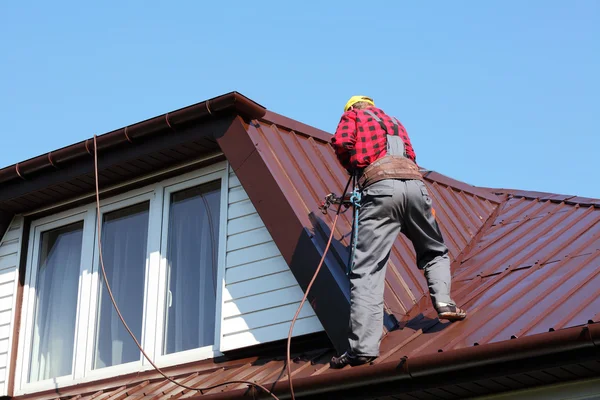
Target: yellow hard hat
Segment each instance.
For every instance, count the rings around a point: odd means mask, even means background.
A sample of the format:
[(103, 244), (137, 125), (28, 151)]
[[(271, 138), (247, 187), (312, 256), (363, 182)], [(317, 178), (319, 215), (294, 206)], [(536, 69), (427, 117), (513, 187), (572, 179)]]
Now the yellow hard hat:
[(352, 106), (358, 102), (365, 102), (369, 103), (374, 106), (375, 106), (374, 100), (369, 97), (365, 96), (352, 96), (345, 105), (344, 112), (348, 111)]

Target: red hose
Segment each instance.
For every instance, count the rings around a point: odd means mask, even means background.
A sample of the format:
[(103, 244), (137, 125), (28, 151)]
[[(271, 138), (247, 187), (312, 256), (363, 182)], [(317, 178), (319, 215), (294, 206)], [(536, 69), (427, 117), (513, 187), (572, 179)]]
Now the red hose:
[[(335, 230), (336, 224), (344, 201), (340, 201), (331, 229), (331, 233), (319, 263), (311, 280), (306, 290), (302, 300), (292, 320), (287, 339), (287, 356), (286, 365), (291, 398), (293, 400), (295, 400), (295, 396), (293, 388), (291, 369), (291, 340), (294, 326), (300, 312), (306, 300), (314, 282), (324, 262), (327, 253), (331, 244)], [(342, 194), (341, 199), (343, 199), (353, 177), (351, 176)]]

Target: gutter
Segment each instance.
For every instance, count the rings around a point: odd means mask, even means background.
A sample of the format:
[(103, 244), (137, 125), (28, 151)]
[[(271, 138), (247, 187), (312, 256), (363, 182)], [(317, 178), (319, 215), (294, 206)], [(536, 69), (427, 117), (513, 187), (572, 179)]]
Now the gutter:
[[(140, 139), (168, 131), (172, 131), (176, 128), (186, 124), (210, 117), (218, 117), (229, 114), (236, 114), (251, 119), (262, 118), (265, 114), (267, 109), (235, 91), (227, 94), (168, 113), (110, 132), (97, 136), (98, 151), (104, 151), (123, 144), (132, 143)], [(0, 184), (14, 180), (27, 180), (29, 176), (42, 172), (58, 169), (63, 165), (74, 160), (87, 156), (91, 156), (93, 151), (93, 137), (77, 143), (4, 168), (0, 170)]]
[[(352, 392), (355, 396), (365, 386), (395, 381), (405, 381), (426, 380), (433, 386), (440, 386), (440, 380), (430, 378), (436, 375), (452, 374), (454, 376), (464, 370), (470, 369), (476, 373), (463, 374), (470, 381), (474, 381), (484, 376), (489, 376), (489, 372), (486, 368), (501, 364), (510, 363), (510, 367), (503, 370), (504, 375), (522, 367), (522, 363), (535, 357), (554, 357), (555, 363), (560, 364), (583, 361), (579, 355), (582, 351), (596, 358), (600, 357), (600, 323), (590, 323), (583, 326), (569, 328), (488, 344), (414, 357), (406, 357), (392, 361), (366, 366), (347, 368), (337, 372), (310, 376), (293, 380), (295, 396), (332, 395), (337, 392), (355, 388)], [(263, 398), (270, 398), (262, 392), (257, 393), (247, 389), (239, 389), (219, 393), (190, 397), (190, 399), (208, 399), (213, 400)], [(272, 390), (280, 398), (289, 398), (289, 386), (286, 378), (276, 383), (262, 384)], [(375, 395), (372, 387), (366, 388), (367, 392)]]

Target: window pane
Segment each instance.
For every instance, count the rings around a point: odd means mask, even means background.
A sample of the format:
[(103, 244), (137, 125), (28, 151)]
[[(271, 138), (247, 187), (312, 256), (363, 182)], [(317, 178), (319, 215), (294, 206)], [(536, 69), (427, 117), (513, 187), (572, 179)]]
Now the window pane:
[[(147, 253), (148, 220), (149, 216), (149, 202), (140, 204), (104, 214), (102, 229), (102, 252), (107, 278), (116, 302), (125, 320), (137, 339), (141, 340), (143, 313), (143, 302)], [(95, 368), (100, 368), (140, 360), (140, 352), (135, 343), (122, 324), (113, 306), (99, 268), (100, 280), (100, 287), (98, 303), (98, 317), (96, 329), (95, 353), (94, 362)]]
[(41, 233), (41, 238), (36, 287), (36, 292), (31, 364), (29, 378), (30, 382), (68, 375), (72, 374), (72, 367), (78, 288), (80, 270), (83, 222), (79, 222), (70, 225)]
[(210, 345), (214, 343), (217, 265), (219, 238), (220, 204), (220, 180), (171, 194), (170, 204), (167, 253), (168, 267), (168, 274), (164, 353), (172, 353)]

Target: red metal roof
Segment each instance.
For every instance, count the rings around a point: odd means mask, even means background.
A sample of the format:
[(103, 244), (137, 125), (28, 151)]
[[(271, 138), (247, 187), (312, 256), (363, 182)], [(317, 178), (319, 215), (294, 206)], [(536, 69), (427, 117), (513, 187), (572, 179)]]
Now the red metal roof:
[[(330, 135), (297, 123), (295, 127), (289, 127), (287, 119), (268, 111), (264, 119), (247, 125), (247, 131), (252, 141), (260, 150), (262, 156), (272, 167), (272, 172), (281, 188), (285, 190), (287, 200), (296, 210), (302, 210), (299, 216), (304, 226), (312, 227), (317, 223), (331, 226), (334, 213), (323, 216), (318, 209), (326, 194), (332, 191), (340, 194), (347, 180), (347, 174), (339, 164), (329, 144)], [(451, 179), (434, 172), (424, 174), (441, 228), (448, 245), (451, 257), (457, 257), (471, 241), (488, 217), (500, 203), (501, 198), (490, 192)], [(394, 245), (388, 266), (385, 295), (386, 309), (400, 319), (425, 295), (427, 286), (422, 273), (415, 267), (415, 254), (412, 244), (401, 234)], [(335, 238), (344, 238), (337, 241), (333, 251), (339, 257), (332, 258), (331, 262), (337, 262), (337, 269), (345, 271), (345, 263), (348, 258), (349, 234), (351, 230), (351, 214), (345, 213), (336, 227)], [(325, 244), (330, 231), (324, 227), (320, 234), (321, 245)]]
[[(448, 325), (437, 320), (429, 302), (424, 278), (414, 265), (414, 253), (411, 245), (401, 236), (395, 243), (386, 277), (385, 303), (387, 311), (400, 320), (400, 329), (387, 333), (382, 343), (381, 357), (372, 365), (338, 371), (327, 368), (332, 349), (322, 348), (300, 353), (293, 366), (296, 390), (307, 391), (311, 388), (342, 390), (338, 386), (393, 377), (406, 383), (389, 389), (398, 398), (456, 398), (599, 374), (600, 324), (600, 204), (599, 200), (513, 190), (477, 188), (433, 172), (425, 172), (426, 183), (432, 196), (437, 217), (450, 250), (453, 274), (453, 297), (470, 312), (465, 321)], [(297, 259), (299, 230), (309, 230), (312, 249), (323, 250), (333, 215), (322, 215), (317, 207), (330, 190), (340, 194), (347, 178), (328, 144), (329, 134), (268, 111), (264, 117), (252, 120), (237, 119), (236, 128), (216, 140), (227, 156), (283, 255), (289, 263)], [(282, 357), (255, 357), (222, 363), (210, 361), (172, 369), (168, 372), (191, 385), (204, 386), (232, 379), (251, 379), (267, 386), (276, 382), (280, 392), (285, 390)], [(178, 388), (149, 372), (120, 379), (66, 389), (59, 397), (135, 399), (140, 398), (181, 398), (199, 395)], [(328, 258), (327, 284), (343, 286), (343, 273), (350, 229), (350, 215), (344, 215), (336, 230), (336, 241)], [(473, 368), (471, 378), (456, 378), (451, 382), (423, 378), (444, 371)], [(244, 385), (232, 385), (207, 392), (217, 398), (242, 396)], [(490, 362), (505, 369), (494, 370), (486, 377), (481, 375)], [(276, 191), (265, 194), (263, 181), (272, 181)], [(320, 310), (328, 305), (319, 299), (313, 305), (321, 318)], [(46, 398), (58, 397), (54, 392), (25, 397)], [(301, 255), (301, 261), (312, 262), (308, 255)]]

